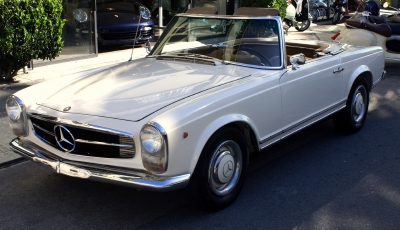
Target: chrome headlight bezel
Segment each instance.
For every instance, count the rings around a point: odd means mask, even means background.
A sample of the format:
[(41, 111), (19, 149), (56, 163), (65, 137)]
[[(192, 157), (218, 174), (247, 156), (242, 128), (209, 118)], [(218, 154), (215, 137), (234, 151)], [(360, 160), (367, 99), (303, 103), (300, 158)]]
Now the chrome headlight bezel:
[(143, 166), (149, 171), (158, 174), (163, 173), (167, 170), (168, 162), (168, 142), (167, 135), (165, 131), (162, 126), (155, 122), (149, 122), (143, 126), (140, 132), (139, 138), (141, 145), (141, 153)]
[(75, 9), (73, 12), (74, 19), (81, 23), (84, 22), (86, 22), (88, 19), (88, 13), (83, 9)]
[(7, 115), (9, 118), (9, 124), (12, 131), (16, 136), (27, 136), (28, 134), (28, 129), (27, 120), (26, 109), (25, 105), (22, 101), (22, 100), (17, 97), (13, 95), (7, 99), (6, 103), (6, 107)]
[(148, 20), (151, 18), (151, 13), (149, 9), (143, 6), (139, 6), (139, 11), (142, 18)]

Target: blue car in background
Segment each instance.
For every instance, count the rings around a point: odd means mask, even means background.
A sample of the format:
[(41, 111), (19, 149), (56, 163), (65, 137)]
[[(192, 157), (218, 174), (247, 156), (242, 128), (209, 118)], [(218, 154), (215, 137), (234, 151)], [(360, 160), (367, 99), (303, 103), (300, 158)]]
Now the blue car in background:
[[(150, 10), (142, 4), (134, 0), (97, 0), (97, 36), (99, 45), (112, 45), (133, 44), (136, 38), (136, 43), (143, 43), (150, 39), (154, 38), (154, 23), (152, 19)], [(91, 39), (91, 35), (94, 31), (89, 19), (91, 15), (89, 6), (80, 6), (73, 11), (73, 16), (76, 22), (76, 32), (85, 40)]]

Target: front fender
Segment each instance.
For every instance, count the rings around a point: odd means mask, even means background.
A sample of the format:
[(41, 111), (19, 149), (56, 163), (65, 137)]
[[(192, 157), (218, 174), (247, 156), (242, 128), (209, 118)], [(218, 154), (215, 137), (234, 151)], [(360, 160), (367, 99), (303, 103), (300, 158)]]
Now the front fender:
[(190, 167), (190, 171), (193, 172), (197, 164), (198, 160), (200, 157), (202, 151), (207, 142), (214, 133), (218, 130), (227, 125), (234, 123), (243, 123), (249, 125), (250, 127), (254, 132), (257, 139), (258, 139), (259, 134), (258, 133), (256, 128), (255, 130), (255, 125), (247, 116), (240, 114), (228, 114), (217, 119), (212, 122), (204, 129), (203, 130), (199, 138), (194, 150), (194, 153)]
[(349, 93), (353, 84), (357, 77), (363, 74), (364, 74), (371, 89), (372, 85), (372, 80), (371, 73), (372, 75), (371, 71), (368, 66), (364, 65), (361, 65), (355, 69), (351, 75), (350, 79), (349, 77), (348, 79), (346, 87), (348, 93)]

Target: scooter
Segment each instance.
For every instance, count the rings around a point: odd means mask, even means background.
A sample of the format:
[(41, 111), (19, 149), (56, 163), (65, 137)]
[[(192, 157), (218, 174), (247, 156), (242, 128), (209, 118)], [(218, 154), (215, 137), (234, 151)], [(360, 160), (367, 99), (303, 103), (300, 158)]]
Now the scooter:
[(358, 8), (361, 3), (361, 0), (349, 0), (351, 1), (345, 0), (335, 0), (333, 4), (334, 12), (332, 19), (332, 22), (335, 26), (335, 24), (339, 23), (339, 22), (343, 16), (351, 16)]
[(287, 35), (290, 27), (294, 26), (296, 30), (300, 31), (304, 31), (308, 29), (310, 25), (312, 20), (312, 16), (308, 13), (308, 19), (304, 21), (296, 21), (296, 10), (294, 6), (290, 3), (288, 1), (288, 5), (286, 9), (286, 15), (284, 19), (283, 20), (283, 25), (284, 33)]
[(346, 20), (345, 24), (346, 26), (338, 33), (333, 36), (332, 35), (332, 39), (339, 42), (352, 45), (371, 46), (381, 46), (385, 55), (385, 59), (389, 62), (393, 61), (398, 62), (400, 61), (400, 23), (394, 23), (388, 22), (384, 17), (374, 16), (367, 12), (362, 13), (358, 13), (351, 18)]
[(321, 0), (319, 0), (315, 2), (310, 2), (310, 8), (309, 12), (312, 17), (313, 21), (315, 21), (319, 19), (323, 19), (325, 17), (328, 19), (332, 17), (333, 17), (334, 12), (334, 8), (332, 7), (328, 7), (326, 3)]

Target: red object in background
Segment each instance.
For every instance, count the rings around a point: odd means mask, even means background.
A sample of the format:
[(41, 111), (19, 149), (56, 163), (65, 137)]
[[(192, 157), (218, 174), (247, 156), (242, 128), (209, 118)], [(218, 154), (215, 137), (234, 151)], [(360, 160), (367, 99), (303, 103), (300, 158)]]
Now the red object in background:
[(335, 40), (340, 34), (340, 32), (337, 33), (330, 38), (333, 40)]

